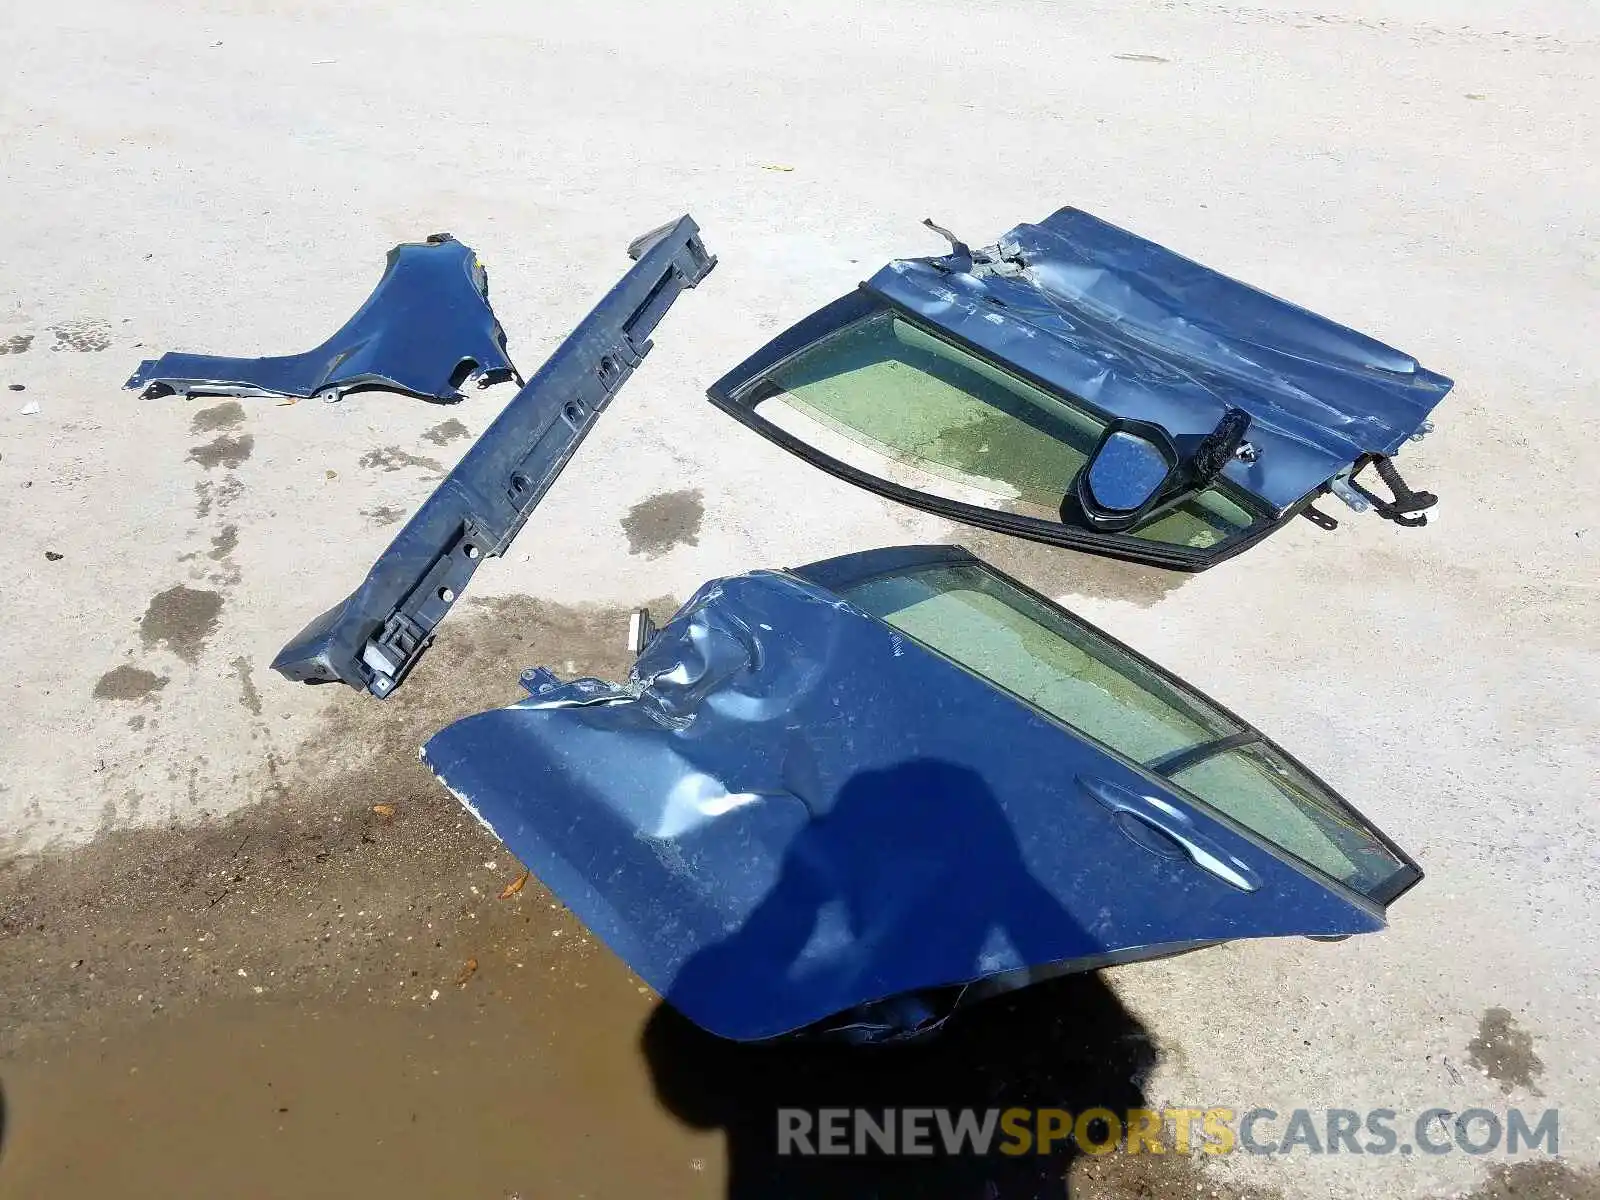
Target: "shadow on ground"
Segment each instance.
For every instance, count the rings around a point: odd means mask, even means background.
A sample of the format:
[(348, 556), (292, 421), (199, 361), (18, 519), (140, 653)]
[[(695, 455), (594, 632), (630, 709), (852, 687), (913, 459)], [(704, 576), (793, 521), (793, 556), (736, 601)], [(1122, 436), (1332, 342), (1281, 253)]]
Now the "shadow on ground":
[(679, 1119), (697, 1127), (725, 1131), (729, 1200), (842, 1200), (886, 1196), (932, 1200), (1062, 1196), (1073, 1153), (1062, 1146), (1052, 1156), (948, 1156), (940, 1146), (930, 1157), (799, 1157), (778, 1154), (778, 1109), (787, 1107), (856, 1109), (1060, 1107), (1074, 1112), (1101, 1105), (1115, 1111), (1144, 1105), (1143, 1082), (1158, 1057), (1145, 1030), (1096, 974), (1066, 977), (960, 1011), (931, 1042), (873, 1049), (830, 1045), (733, 1043), (714, 1038), (664, 1004), (646, 1025), (642, 1043), (660, 1099)]
[[(985, 1112), (1019, 1107), (1122, 1112), (1144, 1104), (1143, 1082), (1158, 1057), (1147, 1033), (1096, 974), (1071, 976), (958, 1011), (935, 1037), (904, 1046), (856, 1047), (806, 1041), (739, 1043), (714, 1038), (679, 1014), (678, 1006), (720, 1029), (779, 1014), (798, 1024), (878, 997), (852, 990), (863, 975), (898, 993), (912, 979), (942, 981), (980, 961), (986, 945), (999, 935), (1031, 961), (1052, 961), (1085, 934), (1027, 870), (1006, 817), (978, 775), (948, 763), (920, 760), (859, 775), (841, 788), (835, 805), (801, 832), (787, 853), (778, 883), (734, 933), (693, 956), (676, 975), (667, 1005), (653, 1013), (641, 1040), (658, 1094), (670, 1110), (692, 1126), (725, 1130), (730, 1200), (800, 1197), (1013, 1197), (1061, 1194), (1071, 1155), (1064, 1140), (1048, 1155), (950, 1154), (941, 1145), (929, 1156), (816, 1157), (783, 1153), (777, 1136), (780, 1109), (898, 1110), (928, 1108)], [(811, 949), (831, 912), (836, 927), (824, 952)]]

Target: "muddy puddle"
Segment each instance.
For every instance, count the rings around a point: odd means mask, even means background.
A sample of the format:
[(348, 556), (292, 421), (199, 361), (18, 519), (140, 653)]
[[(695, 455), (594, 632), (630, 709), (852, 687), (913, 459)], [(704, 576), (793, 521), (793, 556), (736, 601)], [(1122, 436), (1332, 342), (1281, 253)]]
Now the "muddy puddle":
[[(1084, 1162), (1086, 1190), (1069, 1189), (1070, 1159), (819, 1160), (778, 1156), (774, 1133), (777, 1107), (1135, 1103), (1155, 1049), (1099, 980), (1065, 981), (977, 1012), (932, 1046), (879, 1052), (739, 1046), (715, 1041), (682, 1021), (603, 950), (540, 963), (502, 944), (480, 957), (466, 979), (389, 1001), (232, 998), (47, 1039), (0, 1063), (6, 1106), (0, 1197), (215, 1196), (568, 1197), (942, 1197), (976, 1200), (1033, 1196), (1193, 1197), (1202, 1178), (1188, 1163)], [(1264, 1193), (1227, 1193), (1237, 1200), (1270, 1200)]]
[(645, 1195), (712, 1198), (725, 1194), (717, 1137), (686, 1129), (657, 1107), (636, 1038), (653, 1003), (640, 995), (620, 970), (516, 996), (483, 979), (423, 1009), (232, 1001), (192, 1014), (47, 1048), (3, 1069), (8, 1114), (0, 1196), (20, 1198), (134, 1196), (283, 1196), (508, 1197)]

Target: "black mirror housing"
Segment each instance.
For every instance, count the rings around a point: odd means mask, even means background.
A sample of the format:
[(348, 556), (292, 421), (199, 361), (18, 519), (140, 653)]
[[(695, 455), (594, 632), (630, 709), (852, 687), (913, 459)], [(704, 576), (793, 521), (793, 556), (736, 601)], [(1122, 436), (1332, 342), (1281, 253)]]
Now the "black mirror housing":
[(1063, 520), (1068, 519), (1067, 505), (1074, 505), (1083, 522), (1099, 532), (1117, 532), (1131, 529), (1144, 520), (1169, 492), (1180, 465), (1179, 455), (1169, 435), (1159, 426), (1146, 422), (1122, 419), (1110, 423), (1076, 477), (1063, 508)]

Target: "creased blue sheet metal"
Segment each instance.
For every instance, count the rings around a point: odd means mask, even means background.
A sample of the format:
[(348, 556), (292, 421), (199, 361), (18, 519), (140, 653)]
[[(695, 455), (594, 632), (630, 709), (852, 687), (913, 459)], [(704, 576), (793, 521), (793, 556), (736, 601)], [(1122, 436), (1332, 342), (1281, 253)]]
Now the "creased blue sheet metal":
[(403, 243), (389, 251), (386, 269), (375, 290), (351, 319), (320, 346), (302, 354), (245, 359), (174, 352), (142, 363), (124, 386), (143, 389), (147, 397), (172, 394), (309, 397), (320, 394), (334, 400), (353, 387), (380, 386), (431, 401), (459, 400), (458, 386), (475, 375), (483, 386), (518, 377), (506, 350), (506, 337), (487, 300), (487, 276), (473, 249), (441, 233), (422, 243)]
[(1230, 405), (1244, 409), (1253, 418), (1246, 437), (1258, 449), (1254, 462), (1231, 461), (1224, 474), (1282, 511), (1367, 454), (1393, 455), (1424, 423), (1453, 382), (1420, 366), (1414, 358), (1344, 326), (1259, 291), (1079, 210), (1066, 207), (1037, 224), (1018, 225), (987, 253), (894, 261), (871, 277), (865, 287), (1000, 359), (1089, 402), (1111, 416), (1152, 421), (1177, 436), (1210, 432)]
[(513, 398), (401, 530), (353, 593), (313, 620), (280, 650), (271, 667), (291, 680), (312, 683), (342, 682), (383, 699), (399, 686), (431, 642), (435, 631), (485, 560), (504, 553), (606, 408), (653, 348), (650, 335), (683, 290), (695, 287), (714, 267), (692, 218), (686, 215), (637, 238), (627, 249), (633, 264)]
[(1259, 884), (1250, 892), (1134, 844), (1078, 782), (1148, 790), (1150, 783), (1115, 759), (804, 578), (802, 573), (757, 572), (707, 584), (650, 643), (623, 684), (526, 672), (528, 700), (453, 723), (428, 741), (422, 757), (449, 789), (636, 972), (694, 1021), (722, 1037), (770, 1038), (884, 998), (1056, 964), (1099, 965), (1237, 937), (1368, 932), (1384, 924), (1378, 908), (1313, 880), (1201, 811), (1194, 824)]

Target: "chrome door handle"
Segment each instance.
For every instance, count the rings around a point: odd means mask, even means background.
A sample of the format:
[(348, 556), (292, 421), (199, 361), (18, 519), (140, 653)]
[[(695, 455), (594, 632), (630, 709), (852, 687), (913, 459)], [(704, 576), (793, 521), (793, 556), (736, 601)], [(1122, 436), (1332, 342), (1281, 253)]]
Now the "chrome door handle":
[(1143, 794), (1106, 780), (1079, 776), (1077, 781), (1082, 790), (1111, 811), (1120, 825), (1125, 820), (1135, 821), (1172, 843), (1192, 864), (1232, 887), (1248, 893), (1258, 890), (1262, 884), (1262, 878), (1248, 863), (1229, 853), (1197, 829), (1188, 814), (1162, 798)]

